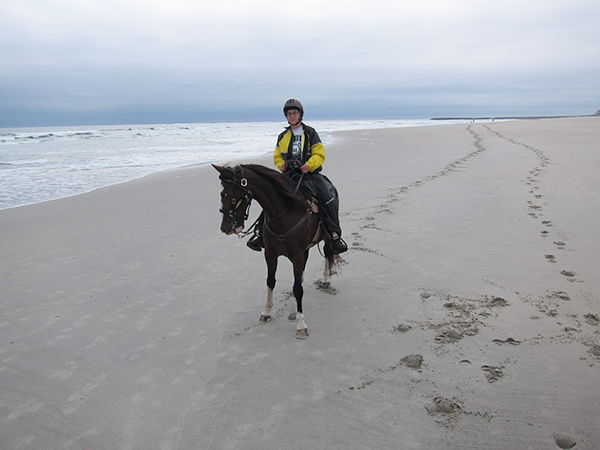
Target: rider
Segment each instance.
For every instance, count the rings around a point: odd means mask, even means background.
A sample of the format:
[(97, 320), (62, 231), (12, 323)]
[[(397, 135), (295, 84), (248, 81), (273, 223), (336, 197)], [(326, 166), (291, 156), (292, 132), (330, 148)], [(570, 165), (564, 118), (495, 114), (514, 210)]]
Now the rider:
[[(285, 175), (297, 181), (302, 178), (312, 182), (316, 192), (320, 207), (324, 212), (325, 226), (333, 238), (332, 249), (334, 254), (339, 254), (347, 251), (347, 245), (341, 238), (342, 233), (339, 222), (337, 202), (331, 190), (327, 179), (320, 174), (325, 158), (324, 147), (316, 130), (302, 122), (304, 111), (301, 102), (295, 99), (289, 99), (284, 103), (283, 111), (290, 125), (278, 136), (277, 143), (274, 153), (274, 163)], [(246, 244), (253, 250), (260, 251), (263, 246), (262, 227), (258, 227), (258, 233)]]

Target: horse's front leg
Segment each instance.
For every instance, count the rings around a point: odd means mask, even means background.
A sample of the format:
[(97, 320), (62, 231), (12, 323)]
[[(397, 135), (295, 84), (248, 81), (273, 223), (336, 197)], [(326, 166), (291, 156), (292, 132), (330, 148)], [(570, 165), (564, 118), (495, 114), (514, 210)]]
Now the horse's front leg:
[(267, 265), (267, 285), (268, 289), (267, 294), (267, 300), (265, 308), (261, 315), (260, 322), (267, 322), (271, 320), (271, 312), (273, 305), (273, 292), (276, 282), (275, 274), (277, 269), (278, 256), (272, 254), (265, 251), (265, 257)]
[(303, 256), (293, 261), (294, 273), (294, 278), (293, 293), (297, 303), (297, 312), (296, 316), (297, 326), (296, 337), (300, 339), (306, 339), (308, 336), (307, 326), (304, 319), (302, 302), (303, 298), (303, 288), (302, 283), (304, 270), (306, 263), (306, 255)]

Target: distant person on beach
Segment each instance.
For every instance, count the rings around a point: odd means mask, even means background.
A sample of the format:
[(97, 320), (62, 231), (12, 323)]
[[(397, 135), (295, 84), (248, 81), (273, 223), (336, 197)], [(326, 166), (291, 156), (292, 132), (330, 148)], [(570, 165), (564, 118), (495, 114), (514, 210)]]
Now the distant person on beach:
[[(316, 196), (323, 211), (325, 227), (332, 237), (332, 249), (334, 254), (339, 254), (347, 251), (347, 245), (341, 238), (342, 233), (339, 222), (337, 198), (334, 194), (333, 186), (327, 177), (320, 174), (325, 158), (324, 147), (316, 130), (302, 122), (304, 109), (300, 101), (293, 99), (289, 99), (284, 103), (283, 111), (289, 125), (278, 137), (274, 155), (274, 163), (280, 170), (296, 184), (300, 184), (300, 188)], [(264, 211), (260, 217), (258, 231), (247, 243), (248, 247), (259, 252), (264, 246), (262, 236), (262, 224), (264, 220)]]

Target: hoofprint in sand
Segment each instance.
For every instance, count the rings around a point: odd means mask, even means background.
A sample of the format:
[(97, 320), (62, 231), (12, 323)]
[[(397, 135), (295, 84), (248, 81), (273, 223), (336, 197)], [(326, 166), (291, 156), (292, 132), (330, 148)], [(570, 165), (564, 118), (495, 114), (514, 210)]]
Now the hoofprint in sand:
[[(341, 192), (342, 226), (350, 249), (344, 256), (346, 264), (328, 292), (311, 283), (321, 278), (322, 259), (314, 253), (306, 266), (304, 299), (312, 336), (301, 342), (291, 336), (287, 315), (294, 307), (291, 266), (281, 263), (270, 323), (257, 321), (264, 304), (265, 269), (263, 256), (219, 232), (219, 182), (212, 167), (166, 172), (73, 198), (0, 212), (0, 297), (0, 448), (172, 449), (271, 448), (484, 448), (489, 449), (598, 448), (600, 407), (600, 316), (598, 271), (600, 182), (597, 177), (600, 123), (596, 117), (346, 132), (328, 149), (325, 170)], [(268, 158), (251, 162), (271, 165)]]

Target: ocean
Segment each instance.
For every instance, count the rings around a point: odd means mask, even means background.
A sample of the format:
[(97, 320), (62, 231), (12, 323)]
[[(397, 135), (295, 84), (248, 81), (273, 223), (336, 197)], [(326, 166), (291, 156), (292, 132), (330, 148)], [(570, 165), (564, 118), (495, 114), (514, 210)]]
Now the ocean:
[[(81, 194), (95, 189), (128, 181), (155, 172), (182, 167), (234, 160), (267, 154), (273, 151), (277, 136), (287, 124), (280, 122), (246, 122), (115, 126), (0, 129), (0, 210)], [(325, 146), (334, 139), (329, 132), (336, 131), (397, 127), (437, 125), (464, 121), (399, 120), (340, 120), (336, 121), (306, 121), (316, 128)]]

